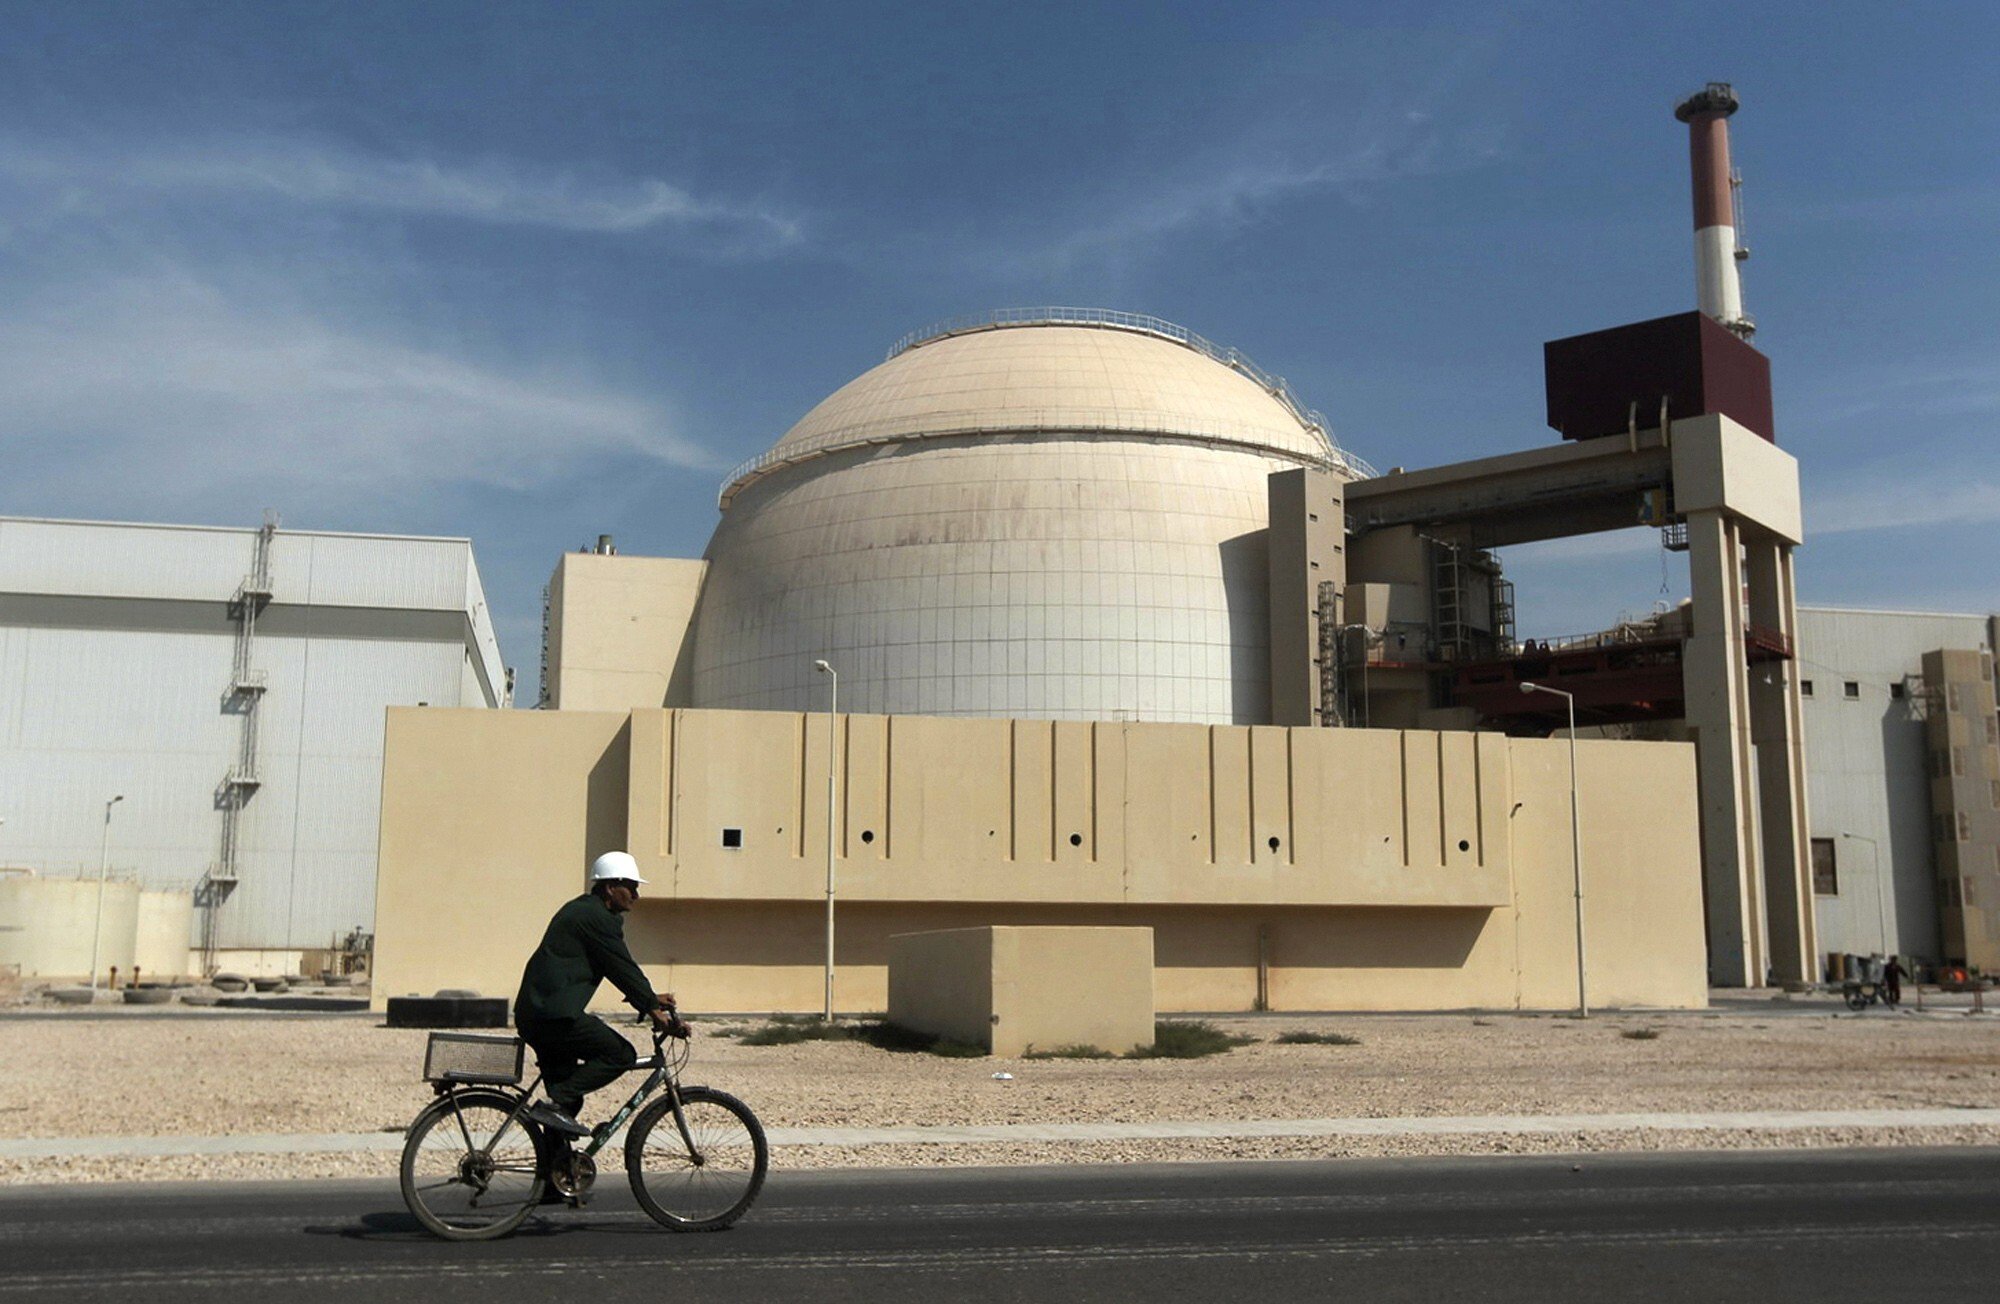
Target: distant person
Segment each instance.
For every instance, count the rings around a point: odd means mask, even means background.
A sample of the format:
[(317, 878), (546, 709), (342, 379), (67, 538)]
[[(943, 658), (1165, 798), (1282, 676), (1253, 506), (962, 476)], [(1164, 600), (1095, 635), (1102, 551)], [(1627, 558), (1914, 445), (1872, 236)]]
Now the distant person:
[(1888, 1007), (1893, 1008), (1899, 1005), (1902, 979), (1908, 975), (1897, 956), (1890, 955), (1882, 971), (1882, 979), (1884, 987), (1884, 1001)]
[(634, 857), (621, 850), (600, 855), (590, 868), (590, 891), (564, 904), (551, 919), (540, 944), (528, 961), (512, 1010), (519, 1034), (536, 1053), (549, 1099), (531, 1106), (525, 1116), (570, 1137), (590, 1135), (576, 1117), (587, 1094), (608, 1084), (634, 1065), (638, 1055), (626, 1037), (585, 1010), (602, 980), (610, 980), (631, 1006), (669, 1032), (677, 1027), (674, 995), (658, 996), (632, 957), (624, 940), (622, 915), (634, 907), (642, 883)]

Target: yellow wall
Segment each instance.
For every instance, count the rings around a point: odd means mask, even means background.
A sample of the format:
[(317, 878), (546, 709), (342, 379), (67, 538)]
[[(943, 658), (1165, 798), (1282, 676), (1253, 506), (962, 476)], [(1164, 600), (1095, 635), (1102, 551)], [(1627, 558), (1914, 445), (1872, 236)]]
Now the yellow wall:
[[(836, 720), (839, 1010), (885, 1009), (889, 937), (898, 933), (999, 925), (1134, 926), (1154, 929), (1160, 1010), (1250, 1008), (1257, 997), (1260, 944), (1274, 1008), (1563, 1008), (1576, 998), (1566, 742), (1430, 732), (851, 716)], [(550, 910), (577, 889), (594, 854), (627, 843), (653, 885), (626, 925), (636, 958), (693, 1010), (815, 1010), (822, 1000), (827, 717), (779, 712), (502, 713), (392, 710), (386, 748), (375, 992), (382, 996), (460, 986), (509, 995)], [(1692, 749), (1684, 744), (1587, 741), (1579, 745), (1592, 1003), (1701, 1005), (1705, 994)], [(722, 846), (723, 828), (742, 830), (741, 849)]]
[(548, 704), (563, 710), (616, 710), (676, 703), (685, 699), (691, 641), (687, 637), (706, 568), (706, 561), (587, 553), (565, 554), (549, 584)]
[(889, 1018), (900, 1026), (967, 1044), (991, 1047), (993, 1033), (995, 939), (1000, 930), (986, 927), (897, 934), (890, 941), (887, 1009)]
[[(391, 707), (387, 713), (377, 892), (375, 997), (431, 993), (441, 988), (466, 987), (512, 998), (524, 963), (557, 905), (583, 891), (589, 862), (624, 843), (629, 721), (624, 713), (474, 711)], [(487, 728), (470, 727), (474, 713), (492, 716)]]
[(891, 939), (887, 1010), (891, 1021), (906, 1028), (988, 1048), (992, 1054), (1012, 1057), (1040, 1049), (1087, 1046), (1117, 1053), (1152, 1044), (1154, 1036), (1152, 932), (1142, 927), (983, 927), (896, 935)]

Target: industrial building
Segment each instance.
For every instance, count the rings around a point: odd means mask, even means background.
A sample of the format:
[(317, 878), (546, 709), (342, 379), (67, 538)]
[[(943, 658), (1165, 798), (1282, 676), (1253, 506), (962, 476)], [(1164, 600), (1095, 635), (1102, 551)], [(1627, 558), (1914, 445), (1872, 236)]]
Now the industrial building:
[[(1315, 575), (1340, 585), (1349, 565), (1341, 496), (1367, 468), (1332, 443), (1321, 420), (1240, 355), (1143, 316), (1054, 309), (948, 323), (900, 343), (885, 362), (835, 393), (722, 487), (723, 516), (704, 559), (631, 558), (601, 547), (563, 557), (549, 587), (546, 710), (525, 714), (391, 710), (384, 776), (377, 998), (447, 987), (508, 991), (547, 914), (598, 851), (627, 847), (652, 883), (627, 928), (638, 960), (695, 1007), (809, 1009), (820, 1003), (826, 873), (838, 876), (841, 1008), (882, 1009), (892, 935), (977, 925), (1145, 925), (1153, 934), (1161, 1008), (1570, 1006), (1579, 999), (1568, 743), (1487, 732), (1273, 725), (1281, 695), (1305, 711), (1323, 664)], [(1616, 1004), (1700, 1005), (1706, 988), (1694, 749), (1683, 743), (1586, 742), (1580, 772), (1595, 999)], [(1768, 457), (1766, 443), (1710, 415), (1676, 425), (1682, 460)], [(1431, 600), (1398, 579), (1393, 545), (1378, 579), (1382, 612)], [(434, 911), (438, 886), (477, 885), (487, 912)]]
[(2000, 970), (2000, 717), (1995, 716), (1993, 648), (2000, 645), (2000, 614), (1965, 615), (1804, 607), (1800, 608), (1800, 666), (1811, 798), (1814, 899), (1822, 950), (1839, 955), (1892, 954)]
[[(428, 879), (503, 884), (527, 916), (562, 898), (594, 852), (625, 845), (658, 887), (632, 928), (640, 961), (709, 1009), (817, 1006), (817, 919), (840, 881), (849, 1008), (881, 1008), (891, 934), (986, 924), (1150, 925), (1163, 1008), (1540, 1006), (1582, 1003), (1593, 975), (1618, 1003), (1699, 1004), (1706, 985), (1805, 979), (1817, 970), (1791, 552), (1803, 540), (1796, 460), (1777, 445), (1768, 368), (1740, 302), (1726, 124), (1736, 97), (1714, 84), (1680, 106), (1691, 137), (1699, 310), (1550, 342), (1544, 352), (1551, 444), (1456, 465), (1378, 474), (1332, 440), (1326, 421), (1244, 356), (1156, 318), (1098, 310), (1028, 309), (955, 320), (912, 333), (724, 481), (716, 531), (702, 559), (620, 558), (611, 547), (563, 558), (548, 588), (542, 714), (519, 721), (392, 711), (385, 767), (380, 995), (441, 985), (504, 989), (517, 958), (489, 918), (455, 929), (421, 908)], [(1692, 600), (1680, 633), (1642, 655), (1518, 644), (1498, 548), (1651, 523), (1689, 560)], [(1575, 774), (1551, 731), (1574, 724), (1679, 719), (1687, 742), (1587, 741)], [(1585, 959), (1588, 930), (1618, 939)], [(523, 805), (528, 773), (551, 787)]]
[[(96, 948), (102, 966), (139, 964), (151, 973), (294, 972), (303, 954), (373, 930), (384, 708), (394, 706), (491, 708), (507, 704), (508, 684), (468, 540), (257, 529), (48, 520), (0, 517), (0, 868), (0, 963), (31, 977), (82, 977)], [(176, 912), (180, 925), (139, 922)]]

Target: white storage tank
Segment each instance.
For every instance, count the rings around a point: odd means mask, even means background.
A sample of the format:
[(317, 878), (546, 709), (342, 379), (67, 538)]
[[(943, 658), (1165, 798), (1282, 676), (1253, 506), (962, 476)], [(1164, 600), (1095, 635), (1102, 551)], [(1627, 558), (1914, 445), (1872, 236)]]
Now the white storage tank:
[(102, 910), (99, 924), (99, 882), (94, 878), (59, 878), (10, 873), (0, 876), (0, 966), (18, 966), (22, 979), (81, 979), (90, 974), (94, 934), (99, 936), (98, 971), (101, 979), (113, 965), (128, 974), (133, 963), (140, 888), (130, 879), (111, 879), (102, 884)]
[(190, 947), (193, 919), (192, 892), (182, 889), (146, 889), (139, 892), (136, 908), (133, 959), (143, 979), (167, 980), (191, 976), (194, 972)]

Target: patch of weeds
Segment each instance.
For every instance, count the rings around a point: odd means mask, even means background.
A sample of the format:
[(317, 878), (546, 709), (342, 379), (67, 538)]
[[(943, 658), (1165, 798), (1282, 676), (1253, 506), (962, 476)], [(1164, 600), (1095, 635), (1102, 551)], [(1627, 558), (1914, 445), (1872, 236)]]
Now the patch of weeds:
[(1360, 1038), (1342, 1033), (1325, 1033), (1300, 1030), (1285, 1032), (1274, 1039), (1277, 1044), (1290, 1045), (1324, 1045), (1349, 1046), (1362, 1044)]
[(925, 1053), (947, 1058), (984, 1058), (988, 1052), (983, 1046), (944, 1038), (910, 1029), (885, 1021), (877, 1021), (858, 1025), (855, 1029), (855, 1035), (875, 1048), (896, 1053)]
[(1115, 1058), (1110, 1052), (1094, 1045), (1082, 1044), (1070, 1044), (1046, 1050), (1036, 1050), (1031, 1046), (1023, 1054), (1023, 1059), (1036, 1060), (1054, 1060), (1058, 1059), (1081, 1060), (1094, 1060)]
[(776, 1017), (772, 1022), (744, 1033), (740, 1037), (741, 1044), (751, 1046), (789, 1045), (810, 1041), (844, 1041), (853, 1039), (856, 1033), (844, 1025), (815, 1018), (809, 1019), (792, 1016)]
[(1127, 1058), (1198, 1058), (1225, 1052), (1257, 1041), (1256, 1037), (1231, 1035), (1205, 1021), (1162, 1021), (1155, 1022), (1155, 1042), (1150, 1046), (1137, 1048), (1127, 1054)]
[(1621, 1036), (1626, 1039), (1637, 1040), (1650, 1040), (1657, 1039), (1661, 1034), (1657, 1028), (1647, 1027), (1639, 1027), (1621, 1030)]
[(1493, 1026), (1493, 1021), (1481, 1018), (1475, 1018), (1471, 1020), (1471, 1026), (1478, 1027), (1488, 1027)]

